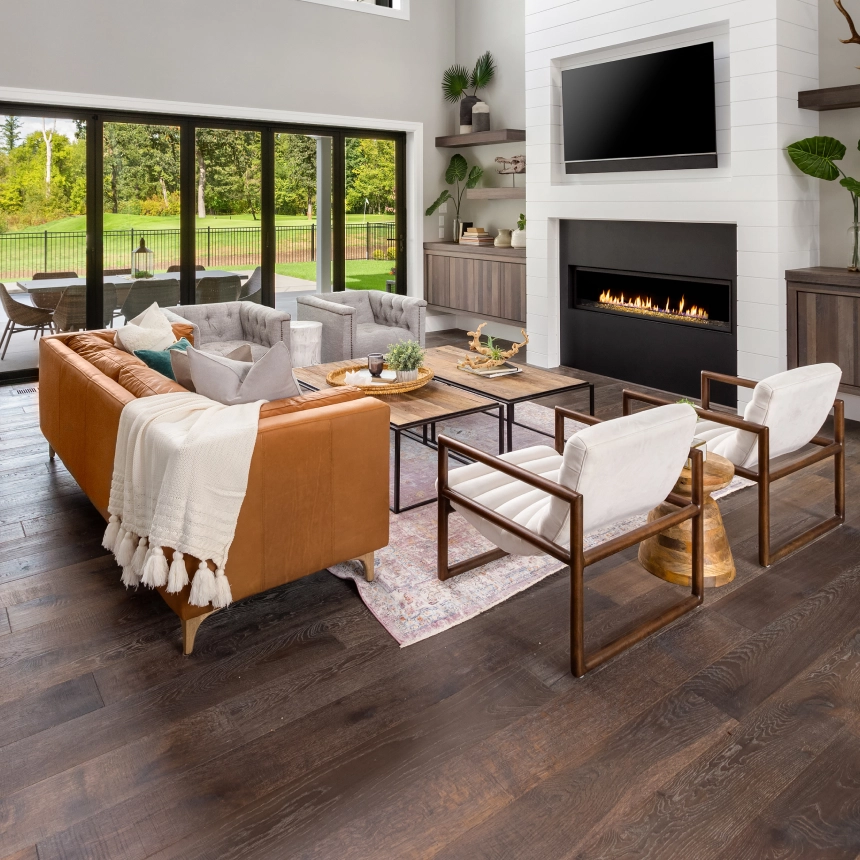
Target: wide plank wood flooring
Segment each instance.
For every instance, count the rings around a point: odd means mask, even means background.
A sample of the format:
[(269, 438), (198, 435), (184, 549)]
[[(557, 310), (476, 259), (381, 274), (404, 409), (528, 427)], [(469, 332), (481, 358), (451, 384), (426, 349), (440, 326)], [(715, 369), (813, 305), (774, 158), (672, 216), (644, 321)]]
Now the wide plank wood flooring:
[[(50, 463), (38, 426), (37, 394), (0, 387), (0, 860), (191, 858), (550, 860), (566, 858), (676, 858), (680, 860), (860, 857), (860, 425), (848, 424), (848, 523), (767, 572), (756, 565), (756, 490), (743, 490), (720, 503), (739, 570), (736, 581), (707, 595), (706, 606), (579, 681), (568, 674), (567, 576), (558, 573), (470, 622), (401, 650), (363, 605), (352, 585), (323, 572), (235, 605), (202, 625), (193, 657), (181, 657), (179, 622), (156, 593), (124, 591), (115, 566), (99, 544), (105, 525), (59, 460)], [(642, 571), (632, 550), (588, 570), (588, 641), (604, 641), (642, 613), (677, 598), (679, 591)], [(831, 510), (829, 467), (825, 464), (778, 483), (772, 506), (777, 542)], [(561, 370), (596, 382), (598, 414), (620, 415), (622, 383), (590, 374)], [(428, 346), (466, 342), (463, 332), (429, 334)], [(557, 401), (585, 410), (588, 395), (576, 393)]]

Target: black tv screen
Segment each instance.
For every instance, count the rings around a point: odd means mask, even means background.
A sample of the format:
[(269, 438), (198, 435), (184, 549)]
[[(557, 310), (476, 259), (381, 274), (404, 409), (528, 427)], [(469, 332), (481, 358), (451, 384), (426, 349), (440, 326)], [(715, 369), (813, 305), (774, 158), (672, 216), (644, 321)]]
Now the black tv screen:
[(693, 167), (716, 167), (716, 129), (713, 42), (567, 70), (562, 73), (564, 156), (567, 172), (576, 173), (628, 170), (681, 169)]

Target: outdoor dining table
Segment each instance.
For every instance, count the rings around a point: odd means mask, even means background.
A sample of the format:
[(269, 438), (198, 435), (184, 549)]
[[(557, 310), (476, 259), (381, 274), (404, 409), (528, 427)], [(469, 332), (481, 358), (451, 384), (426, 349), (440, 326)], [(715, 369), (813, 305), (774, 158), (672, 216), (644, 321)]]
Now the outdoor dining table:
[[(43, 290), (55, 291), (75, 286), (86, 286), (86, 278), (58, 278), (56, 279), (32, 280), (23, 280), (17, 281), (17, 286), (29, 293), (33, 293)], [(130, 275), (110, 275), (104, 277), (104, 283), (112, 285), (117, 289), (119, 298), (121, 289), (126, 288), (126, 295), (134, 281)], [(198, 280), (203, 277), (226, 277), (233, 276), (240, 273), (221, 270), (205, 270), (203, 271), (195, 271), (195, 275)], [(155, 274), (150, 280), (178, 280), (181, 274), (177, 272)]]

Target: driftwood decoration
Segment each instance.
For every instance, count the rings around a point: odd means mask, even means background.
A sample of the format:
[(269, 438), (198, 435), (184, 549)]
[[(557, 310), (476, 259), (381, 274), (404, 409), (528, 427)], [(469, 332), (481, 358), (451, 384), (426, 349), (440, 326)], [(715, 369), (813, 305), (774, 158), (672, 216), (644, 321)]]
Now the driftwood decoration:
[(851, 36), (847, 39), (840, 39), (840, 43), (847, 44), (853, 43), (860, 44), (860, 36), (849, 13), (847, 11), (842, 4), (841, 0), (834, 0), (835, 5), (845, 18), (848, 24)]
[(496, 157), (495, 162), (505, 166), (497, 172), (500, 174), (524, 174), (526, 171), (526, 159), (524, 155), (514, 156), (510, 159), (502, 157)]
[(521, 332), (524, 337), (524, 342), (513, 344), (510, 350), (501, 350), (493, 345), (493, 338), (488, 336), (486, 344), (481, 344), (480, 339), (482, 330), (487, 323), (483, 322), (478, 326), (476, 331), (467, 333), (473, 338), (469, 345), (471, 350), (478, 352), (480, 356), (466, 358), (459, 362), (458, 367), (468, 366), (473, 369), (488, 369), (502, 366), (509, 358), (518, 353), (519, 349), (528, 344), (529, 340), (527, 333), (521, 328)]

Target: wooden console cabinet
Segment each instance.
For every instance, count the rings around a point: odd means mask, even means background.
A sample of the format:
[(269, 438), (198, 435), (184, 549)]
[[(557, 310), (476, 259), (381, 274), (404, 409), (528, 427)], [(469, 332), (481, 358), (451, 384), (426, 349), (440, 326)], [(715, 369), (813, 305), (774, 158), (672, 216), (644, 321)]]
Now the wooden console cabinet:
[(425, 284), (425, 298), (429, 305), (442, 309), (462, 312), (524, 326), (526, 315), (526, 253), (524, 249), (485, 247), (470, 247), (451, 242), (426, 242), (424, 246)]
[(860, 395), (860, 273), (849, 272), (845, 269), (825, 267), (786, 270), (787, 296), (787, 339), (789, 368), (823, 362), (836, 363), (843, 371), (841, 390)]

